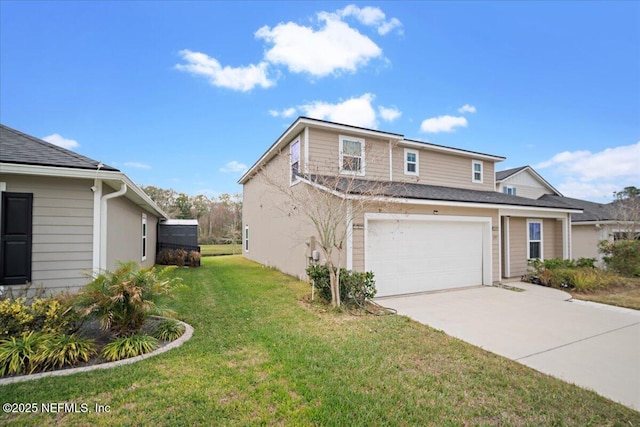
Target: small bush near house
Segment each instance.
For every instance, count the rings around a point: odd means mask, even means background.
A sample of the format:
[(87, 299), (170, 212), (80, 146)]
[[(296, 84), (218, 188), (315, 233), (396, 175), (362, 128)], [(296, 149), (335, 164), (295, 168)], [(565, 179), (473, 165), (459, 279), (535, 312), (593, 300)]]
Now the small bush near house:
[(142, 354), (148, 353), (154, 350), (158, 347), (158, 340), (152, 336), (146, 335), (132, 335), (130, 336), (120, 337), (109, 343), (102, 350), (101, 354), (107, 361), (115, 361), (128, 358), (135, 357)]
[[(361, 302), (368, 298), (373, 298), (377, 292), (375, 285), (374, 274), (371, 272), (362, 273), (340, 268), (340, 297), (342, 301), (346, 301), (350, 296)], [(331, 292), (329, 268), (325, 265), (311, 265), (306, 269), (306, 273), (313, 282), (321, 298), (328, 302), (331, 302)]]
[(618, 240), (613, 242), (601, 241), (599, 245), (599, 251), (604, 255), (603, 259), (607, 268), (608, 269), (622, 275), (631, 277), (636, 276), (640, 276), (640, 240)]
[(26, 332), (35, 331), (54, 333), (69, 333), (74, 331), (78, 328), (79, 317), (72, 307), (70, 300), (62, 296), (43, 298), (34, 298), (30, 305), (25, 297), (13, 299), (8, 298), (0, 300), (0, 338), (17, 337)]
[(568, 288), (575, 289), (579, 291), (592, 291), (596, 289), (618, 284), (619, 281), (616, 276), (595, 268), (595, 259), (591, 258), (581, 258), (577, 260), (570, 260), (555, 258), (542, 261), (537, 259), (529, 261), (529, 266), (531, 271), (527, 278), (531, 282), (556, 288)]
[(24, 333), (17, 337), (13, 336), (0, 341), (0, 376), (22, 374), (30, 374), (37, 370), (41, 365), (43, 360), (42, 355), (42, 350), (46, 337), (44, 333), (30, 331), (32, 332)]
[(156, 263), (162, 265), (175, 265), (181, 267), (187, 265), (191, 267), (200, 267), (201, 254), (196, 251), (190, 251), (188, 252), (182, 249), (162, 249), (158, 254), (156, 258)]
[(158, 339), (165, 341), (173, 341), (182, 336), (186, 328), (180, 323), (174, 319), (166, 319), (159, 323), (154, 332), (153, 336)]
[(141, 269), (134, 263), (124, 263), (116, 271), (103, 273), (81, 290), (75, 298), (75, 304), (79, 309), (82, 316), (93, 316), (99, 320), (102, 329), (110, 332), (117, 337), (129, 336), (138, 333), (146, 318), (152, 314), (161, 314), (167, 312), (158, 305), (166, 298), (170, 298), (173, 292), (179, 284), (179, 279), (166, 277), (169, 268), (160, 268), (152, 267)]
[(74, 366), (81, 362), (88, 362), (91, 357), (97, 353), (95, 343), (92, 339), (81, 337), (75, 334), (68, 335), (64, 334), (53, 334), (46, 336), (36, 357), (44, 369), (59, 369), (68, 366)]
[(201, 262), (201, 255), (199, 252), (195, 251), (190, 251), (188, 254), (188, 263), (190, 267), (199, 267)]

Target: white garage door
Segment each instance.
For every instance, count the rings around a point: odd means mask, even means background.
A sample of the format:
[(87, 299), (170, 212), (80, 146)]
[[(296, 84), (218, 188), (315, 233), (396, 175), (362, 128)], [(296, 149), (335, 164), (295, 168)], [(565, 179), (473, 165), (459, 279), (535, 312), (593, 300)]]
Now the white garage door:
[(486, 223), (480, 222), (440, 220), (436, 221), (403, 219), (368, 220), (365, 259), (367, 271), (374, 271), (377, 291), (376, 296), (386, 296), (446, 289), (483, 284), (483, 250), (486, 246), (483, 237)]

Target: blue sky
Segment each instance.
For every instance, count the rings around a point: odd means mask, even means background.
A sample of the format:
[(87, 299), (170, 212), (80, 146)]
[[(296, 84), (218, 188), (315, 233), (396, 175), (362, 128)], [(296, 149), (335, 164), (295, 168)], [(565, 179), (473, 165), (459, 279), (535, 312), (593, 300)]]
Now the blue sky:
[(62, 145), (121, 169), (140, 185), (153, 185), (193, 194), (215, 195), (242, 191), (236, 181), (300, 114), (398, 133), (410, 138), (507, 157), (498, 170), (529, 164), (566, 196), (605, 201), (611, 199), (612, 192), (629, 185), (640, 186), (640, 2), (177, 2), (0, 1), (0, 119), (3, 124)]

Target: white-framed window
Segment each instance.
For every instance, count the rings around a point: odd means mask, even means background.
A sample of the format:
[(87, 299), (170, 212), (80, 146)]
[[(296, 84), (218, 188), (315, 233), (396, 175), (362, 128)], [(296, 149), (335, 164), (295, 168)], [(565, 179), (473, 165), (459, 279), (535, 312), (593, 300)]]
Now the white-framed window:
[(297, 139), (290, 144), (290, 164), (291, 178), (290, 183), (293, 184), (298, 181), (298, 175), (300, 171), (300, 141), (301, 140)]
[(364, 139), (345, 136), (340, 136), (340, 173), (346, 174), (361, 175), (365, 175), (365, 143)]
[(483, 162), (481, 161), (476, 160), (472, 160), (472, 182), (477, 183), (482, 183), (483, 181)]
[(143, 213), (142, 216), (141, 228), (142, 242), (142, 255), (141, 259), (142, 261), (146, 260), (147, 256), (147, 215)]
[(249, 252), (249, 226), (247, 225), (245, 226), (244, 235), (244, 248), (245, 252)]
[(419, 152), (416, 150), (408, 149), (404, 148), (404, 171), (405, 175), (419, 175)]
[(506, 186), (504, 187), (503, 188), (503, 192), (508, 195), (516, 195), (516, 187), (510, 186)]
[(543, 259), (543, 224), (541, 220), (527, 220), (527, 259)]

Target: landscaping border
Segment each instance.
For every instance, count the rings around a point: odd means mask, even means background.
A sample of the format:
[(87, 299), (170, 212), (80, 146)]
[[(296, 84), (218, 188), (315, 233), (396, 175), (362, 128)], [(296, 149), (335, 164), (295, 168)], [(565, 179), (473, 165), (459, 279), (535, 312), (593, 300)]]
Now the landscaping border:
[(44, 372), (28, 375), (24, 375), (0, 379), (0, 386), (15, 383), (29, 381), (47, 377), (65, 376), (83, 372), (87, 372), (100, 369), (108, 369), (123, 365), (131, 364), (145, 359), (153, 357), (180, 346), (192, 337), (194, 330), (192, 326), (182, 321), (177, 321), (185, 327), (184, 333), (177, 339), (164, 346), (157, 349), (152, 352), (126, 359), (105, 363), (82, 367), (59, 370), (56, 371)]

